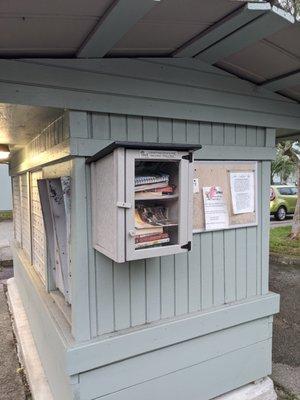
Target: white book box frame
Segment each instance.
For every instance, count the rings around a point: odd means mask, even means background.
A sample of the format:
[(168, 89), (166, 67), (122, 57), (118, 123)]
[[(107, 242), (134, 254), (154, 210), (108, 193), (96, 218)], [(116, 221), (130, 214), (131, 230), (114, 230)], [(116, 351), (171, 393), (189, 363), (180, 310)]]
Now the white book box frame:
[[(91, 165), (92, 227), (93, 248), (119, 263), (127, 261), (167, 255), (191, 251), (192, 237), (193, 178), (193, 151), (201, 146), (185, 145), (123, 142), (115, 142), (88, 159), (87, 163)], [(168, 243), (151, 247), (138, 247), (136, 243), (137, 232), (135, 217), (136, 211), (140, 206), (151, 207), (160, 206), (167, 210), (169, 216), (167, 224), (162, 228), (168, 232)], [(141, 166), (153, 169), (157, 166), (171, 171), (170, 178), (176, 185), (174, 194), (154, 198), (147, 194), (142, 198), (137, 197), (135, 186), (136, 171)]]

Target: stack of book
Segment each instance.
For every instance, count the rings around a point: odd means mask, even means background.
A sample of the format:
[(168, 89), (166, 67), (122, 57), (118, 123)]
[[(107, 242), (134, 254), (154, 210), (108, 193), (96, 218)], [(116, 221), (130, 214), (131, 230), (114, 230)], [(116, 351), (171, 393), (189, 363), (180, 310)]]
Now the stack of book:
[(135, 229), (136, 233), (135, 238), (135, 249), (164, 245), (163, 244), (170, 242), (170, 238), (168, 232), (164, 232), (164, 226), (168, 224), (167, 213), (167, 208), (160, 206), (147, 207), (145, 206), (141, 205), (136, 207), (135, 212)]
[(150, 195), (153, 197), (160, 197), (165, 195), (169, 195), (174, 193), (174, 187), (169, 184), (169, 174), (160, 173), (162, 174), (143, 175), (139, 175), (135, 177), (135, 199), (141, 199), (145, 198)]

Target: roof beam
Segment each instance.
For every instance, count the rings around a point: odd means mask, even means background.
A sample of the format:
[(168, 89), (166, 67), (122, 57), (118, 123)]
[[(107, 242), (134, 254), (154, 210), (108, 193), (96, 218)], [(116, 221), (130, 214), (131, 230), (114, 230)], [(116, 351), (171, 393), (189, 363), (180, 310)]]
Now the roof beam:
[[(255, 4), (254, 10), (259, 13), (258, 9), (261, 7), (261, 14), (255, 17), (255, 18), (229, 33), (228, 32), (234, 24), (230, 19), (215, 27), (215, 35), (213, 35), (213, 26), (207, 35), (210, 35), (208, 40), (205, 34), (199, 38), (199, 49), (200, 47), (200, 41), (204, 41), (205, 44), (198, 54), (193, 56), (194, 57), (210, 64), (214, 64), (223, 59), (241, 50), (246, 47), (251, 45), (271, 34), (280, 30), (289, 24), (294, 23), (294, 19), (291, 15), (280, 9), (274, 6), (270, 7), (268, 3), (262, 3), (258, 6), (256, 2), (252, 6)], [(246, 15), (251, 14), (251, 4), (247, 4), (245, 11)], [(242, 16), (235, 15), (234, 21), (242, 20)], [(263, 10), (263, 4), (267, 9)]]
[(173, 57), (194, 57), (202, 51), (230, 34), (263, 14), (271, 10), (271, 5), (268, 3), (248, 3), (226, 16), (197, 36), (182, 46), (173, 53)]
[(260, 84), (260, 86), (268, 89), (273, 91), (277, 91), (287, 89), (295, 85), (298, 85), (300, 81), (300, 70), (297, 70), (292, 72), (270, 79)]
[(160, 0), (116, 0), (101, 18), (87, 38), (81, 46), (77, 53), (77, 57), (82, 58), (97, 58), (104, 57), (123, 36)]
[(269, 11), (263, 14), (223, 39), (208, 48), (195, 57), (204, 61), (213, 64), (237, 52), (282, 29), (289, 24), (294, 22), (294, 18), (289, 14), (274, 6)]

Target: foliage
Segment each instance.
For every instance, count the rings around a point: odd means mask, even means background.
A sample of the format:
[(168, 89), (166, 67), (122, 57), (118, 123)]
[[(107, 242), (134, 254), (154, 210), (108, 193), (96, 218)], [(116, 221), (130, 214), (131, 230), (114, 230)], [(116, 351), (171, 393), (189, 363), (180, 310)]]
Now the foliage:
[[(282, 183), (286, 183), (286, 181), (290, 173), (297, 171), (298, 177), (297, 187), (300, 188), (300, 142), (294, 142), (286, 141), (278, 144), (277, 149), (276, 159), (272, 162), (271, 169), (271, 177), (273, 182), (274, 176), (276, 173), (280, 175)], [(290, 234), (290, 238), (296, 240), (300, 238), (300, 191), (298, 188), (298, 194), (296, 206), (293, 219), (292, 229)]]
[(291, 230), (291, 226), (283, 226), (285, 227), (272, 228), (270, 231), (270, 251), (274, 253), (292, 256), (300, 257), (300, 239), (294, 240), (290, 238)]
[(0, 222), (3, 221), (7, 220), (11, 220), (13, 218), (12, 213), (12, 211), (0, 211)]
[(291, 14), (298, 20), (300, 20), (300, 0), (276, 0), (272, 2), (275, 5), (283, 9)]
[(285, 142), (282, 142), (277, 144), (276, 151), (276, 157), (274, 161), (272, 161), (271, 168), (271, 174), (272, 182), (273, 184), (274, 175), (277, 174), (281, 177), (281, 183), (285, 183), (290, 175), (296, 171), (297, 165), (297, 161), (294, 156), (292, 150), (292, 144), (289, 140)]

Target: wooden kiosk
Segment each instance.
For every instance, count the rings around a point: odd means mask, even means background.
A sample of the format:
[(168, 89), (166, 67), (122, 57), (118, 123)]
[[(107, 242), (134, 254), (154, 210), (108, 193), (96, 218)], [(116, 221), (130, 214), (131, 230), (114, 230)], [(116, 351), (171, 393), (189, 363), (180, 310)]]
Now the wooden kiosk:
[[(68, 126), (69, 132), (58, 137), (69, 137), (70, 148), (66, 152), (72, 152), (75, 144), (81, 155), (72, 154), (70, 160), (59, 160), (31, 171), (16, 173), (20, 167), (12, 163), (14, 201), (15, 213), (15, 279), (31, 322), (42, 361), (55, 399), (93, 399), (104, 398), (118, 400), (153, 399), (195, 398), (199, 392), (203, 399), (209, 399), (269, 374), (271, 366), (271, 332), (272, 315), (278, 311), (279, 296), (268, 292), (268, 194), (270, 163), (267, 159), (273, 156), (274, 130), (266, 128), (126, 115), (71, 111), (65, 113), (41, 135), (56, 135), (63, 126)], [(138, 248), (134, 211), (137, 204), (156, 206), (169, 204), (173, 225), (162, 230), (168, 230), (170, 243)], [(244, 214), (233, 214), (229, 175), (231, 171), (253, 173), (254, 210)], [(223, 229), (206, 229), (203, 187), (222, 187), (228, 214), (228, 226)], [(160, 166), (150, 171), (168, 173), (173, 193), (135, 192), (135, 172), (142, 162)], [(221, 139), (224, 149), (221, 161), (216, 145)], [(93, 137), (88, 138), (87, 121), (92, 121)], [(245, 142), (243, 147), (231, 142), (231, 136)], [(139, 144), (133, 145), (121, 139), (129, 137)], [(32, 249), (28, 244), (29, 233), (33, 244)], [(234, 161), (238, 148), (240, 161)], [(159, 135), (159, 142), (148, 142)], [(174, 142), (185, 136), (185, 143)], [(252, 149), (256, 149), (257, 157), (251, 155)], [(193, 186), (198, 178), (198, 189)]]
[[(81, 2), (24, 2), (24, 12), (33, 5), (28, 18), (11, 18), (16, 0), (1, 5), (14, 42), (0, 49), (0, 96), (2, 107), (3, 138), (11, 145), (10, 172), (12, 177), (14, 216), (14, 279), (9, 284), (9, 294), (16, 293), (25, 312), (39, 357), (54, 400), (211, 400), (249, 384), (254, 387), (269, 381), (269, 398), (274, 399), (273, 383), (265, 378), (271, 373), (272, 317), (279, 309), (279, 296), (268, 291), (270, 163), (273, 158), (276, 134), (285, 135), (300, 129), (299, 87), (295, 80), (300, 72), (293, 54), (289, 63), (281, 58), (299, 50), (299, 24), (294, 26), (292, 16), (268, 3), (231, 1), (106, 0)], [(287, 50), (278, 52), (287, 39)]]

